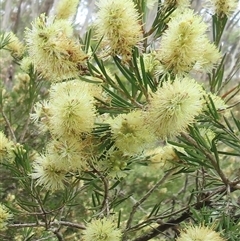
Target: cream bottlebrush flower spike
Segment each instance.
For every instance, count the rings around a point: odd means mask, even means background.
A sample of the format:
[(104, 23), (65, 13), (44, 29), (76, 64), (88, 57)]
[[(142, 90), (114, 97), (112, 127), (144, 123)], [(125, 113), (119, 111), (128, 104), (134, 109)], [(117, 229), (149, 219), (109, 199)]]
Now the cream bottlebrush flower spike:
[(209, 0), (208, 2), (211, 4), (214, 9), (214, 11), (218, 16), (223, 17), (221, 16), (226, 15), (228, 16), (237, 9), (237, 6), (239, 1), (237, 0)]
[(221, 53), (217, 50), (216, 46), (212, 43), (206, 38), (203, 38), (203, 45), (202, 52), (193, 68), (195, 70), (199, 71), (210, 72), (212, 69), (216, 64), (221, 57)]
[(212, 101), (216, 109), (216, 110), (220, 111), (218, 110), (223, 110), (227, 109), (228, 106), (223, 99), (219, 96), (217, 96), (217, 95), (210, 92), (211, 93), (205, 93), (204, 98), (205, 96), (205, 106), (204, 110), (208, 110), (208, 108), (207, 104), (209, 104), (211, 106), (209, 97)]
[(221, 237), (219, 233), (216, 232), (208, 227), (200, 226), (190, 226), (182, 231), (180, 234), (180, 236), (176, 241), (215, 241), (227, 241)]
[(146, 113), (146, 121), (153, 130), (160, 138), (164, 138), (178, 135), (180, 132), (185, 131), (188, 126), (193, 123), (196, 116), (201, 113), (203, 106), (204, 102), (203, 95), (203, 90), (201, 86), (194, 80), (189, 78), (176, 78), (172, 84), (170, 81), (164, 83), (153, 95)]
[(14, 145), (12, 141), (8, 140), (8, 139), (2, 131), (0, 131), (0, 163), (3, 160), (10, 160), (12, 156), (13, 156), (11, 152), (12, 152), (12, 149)]
[(115, 145), (125, 154), (133, 155), (141, 153), (145, 148), (149, 147), (153, 143), (155, 139), (153, 134), (144, 123), (144, 117), (142, 111), (134, 111), (127, 114), (121, 114), (109, 121), (114, 140), (115, 140)]
[(66, 20), (54, 20), (52, 21), (43, 14), (32, 23), (32, 29), (26, 29), (25, 39), (26, 39), (29, 56), (34, 66), (41, 75), (46, 78), (52, 81), (59, 81), (67, 78), (76, 77), (81, 73), (81, 69), (87, 59), (87, 55), (82, 51), (81, 46), (77, 41), (73, 39), (73, 30), (71, 24)]
[(24, 54), (25, 48), (23, 44), (14, 33), (10, 32), (11, 33), (8, 33), (10, 38), (9, 41), (9, 43), (4, 47), (6, 48), (10, 51), (13, 57), (18, 58), (22, 58), (23, 54)]
[(166, 71), (172, 72), (176, 74), (183, 74), (190, 71), (198, 61), (200, 68), (204, 68), (211, 69), (215, 63), (219, 60), (220, 56), (216, 47), (210, 44), (207, 38), (205, 33), (207, 29), (206, 25), (203, 21), (201, 17), (194, 14), (193, 10), (185, 9), (184, 11), (176, 10), (178, 12), (175, 13), (173, 18), (169, 21), (167, 30), (163, 34), (160, 44), (160, 48), (158, 51), (158, 57), (161, 63), (164, 67)]
[[(145, 155), (149, 157), (149, 160), (153, 163), (157, 163), (161, 165), (159, 166), (164, 166), (167, 164), (171, 164), (178, 161), (179, 158), (178, 157), (175, 151), (175, 149), (176, 149), (183, 152), (184, 151), (183, 148), (181, 148), (168, 144), (164, 146), (159, 146), (153, 149), (147, 150), (145, 154)], [(167, 165), (168, 167), (170, 166), (168, 165)]]
[(47, 131), (49, 127), (48, 123), (49, 119), (49, 102), (45, 100), (37, 102), (36, 102), (33, 107), (33, 113), (30, 113), (30, 118), (32, 122), (33, 123), (38, 127), (40, 131), (44, 133), (45, 132)]
[(210, 148), (212, 145), (212, 140), (215, 138), (216, 134), (217, 133), (214, 133), (211, 129), (203, 127), (201, 128), (199, 128), (200, 135), (202, 136)]
[(23, 70), (25, 72), (29, 73), (30, 67), (31, 69), (32, 62), (30, 58), (28, 57), (23, 57), (20, 62), (20, 66), (21, 70)]
[(56, 7), (55, 16), (56, 14), (56, 19), (68, 19), (72, 17), (76, 13), (79, 0), (61, 0)]
[(112, 55), (120, 55), (124, 60), (128, 60), (131, 55), (132, 48), (138, 44), (142, 38), (141, 26), (139, 23), (139, 16), (137, 11), (132, 0), (100, 0), (97, 3), (99, 10), (97, 14), (96, 25), (96, 33), (99, 40), (103, 37), (103, 44), (107, 51)]
[(31, 174), (31, 178), (36, 179), (36, 184), (44, 186), (47, 190), (51, 190), (53, 191), (61, 189), (65, 188), (64, 187), (64, 182), (66, 181), (66, 177), (65, 177), (67, 170), (60, 167), (59, 168), (58, 158), (56, 155), (48, 154), (44, 155), (41, 155), (37, 157), (33, 164), (33, 173)]
[[(157, 76), (161, 73), (163, 72), (163, 68), (159, 62), (159, 61), (156, 57), (156, 53), (157, 52), (153, 51), (148, 53), (144, 53), (142, 54), (145, 70), (145, 71), (149, 73), (153, 76)], [(138, 63), (138, 68), (141, 69), (140, 60), (139, 58)]]
[(0, 203), (0, 231), (4, 231), (7, 227), (7, 222), (10, 221), (8, 220), (12, 218), (12, 214), (10, 214), (7, 208), (8, 207), (6, 207)]
[(52, 86), (50, 90), (49, 113), (49, 127), (51, 132), (53, 136), (58, 137), (71, 138), (75, 136), (79, 136), (83, 133), (91, 132), (93, 128), (96, 115), (96, 110), (94, 105), (95, 101), (91, 94), (87, 83), (77, 80), (73, 80), (67, 82), (57, 83)]
[(72, 138), (73, 139), (69, 139), (65, 140), (66, 139), (53, 140), (47, 145), (46, 150), (47, 153), (56, 157), (58, 167), (63, 170), (76, 171), (86, 170), (87, 166), (87, 156), (85, 152), (86, 145), (92, 144), (82, 139), (77, 140)]
[(116, 224), (114, 223), (112, 218), (107, 218), (105, 217), (101, 219), (96, 219), (87, 224), (86, 228), (87, 229), (83, 231), (83, 241), (120, 241), (122, 236), (121, 232), (117, 227), (116, 229)]

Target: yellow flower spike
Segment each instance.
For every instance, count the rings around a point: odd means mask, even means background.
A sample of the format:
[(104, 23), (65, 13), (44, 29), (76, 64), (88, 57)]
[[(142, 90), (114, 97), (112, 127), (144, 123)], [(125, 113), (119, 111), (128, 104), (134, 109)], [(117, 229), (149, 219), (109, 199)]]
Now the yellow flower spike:
[(205, 101), (205, 110), (208, 110), (207, 103), (209, 103), (211, 107), (210, 101), (209, 98), (210, 97), (213, 102), (214, 105), (216, 109), (217, 110), (219, 111), (227, 109), (228, 106), (223, 99), (219, 96), (215, 94), (211, 93), (205, 93), (205, 95), (204, 95), (206, 100)]
[(86, 147), (86, 144), (91, 144), (84, 141), (78, 140), (72, 138), (72, 139), (57, 140), (53, 140), (47, 145), (46, 152), (51, 155), (57, 157), (58, 167), (63, 170), (69, 170), (73, 171), (82, 170), (86, 170), (87, 164), (86, 159), (87, 161), (86, 156), (84, 152), (84, 148)]
[(230, 16), (232, 12), (233, 12), (237, 9), (238, 1), (239, 0), (227, 0), (229, 1), (221, 0), (209, 0), (208, 2), (211, 4), (214, 9), (214, 12), (219, 16), (225, 15)]
[(114, 223), (112, 218), (107, 218), (105, 217), (101, 219), (96, 219), (87, 224), (86, 229), (83, 233), (83, 241), (120, 241), (121, 239), (121, 231), (117, 228), (116, 227), (116, 223)]
[(20, 65), (21, 69), (25, 72), (28, 73), (30, 69), (32, 62), (30, 58), (29, 57), (25, 57), (21, 60)]
[(195, 65), (198, 61), (202, 69), (207, 67), (207, 71), (214, 65), (220, 56), (220, 55), (215, 47), (209, 43), (205, 33), (207, 29), (207, 25), (203, 21), (201, 17), (195, 14), (194, 14), (193, 10), (187, 9), (182, 11), (176, 10), (173, 18), (169, 21), (167, 30), (163, 34), (160, 44), (160, 48), (157, 53), (158, 58), (161, 63), (164, 67), (166, 71), (171, 72), (175, 74), (183, 74), (192, 70)]
[(217, 133), (214, 133), (211, 129), (207, 128), (209, 129), (202, 127), (204, 128), (199, 128), (200, 135), (202, 136), (209, 147), (212, 147), (212, 140), (215, 138), (216, 134)]
[(7, 208), (8, 207), (6, 207), (2, 204), (0, 202), (0, 231), (2, 231), (6, 230), (7, 222), (10, 221), (8, 220), (12, 218), (12, 214), (10, 214)]
[(215, 66), (217, 62), (221, 59), (221, 54), (218, 50), (217, 47), (206, 38), (202, 40), (202, 53), (194, 66), (194, 69), (206, 72), (210, 72)]
[(188, 126), (193, 123), (195, 116), (201, 113), (204, 104), (203, 93), (202, 87), (194, 80), (189, 78), (176, 78), (172, 84), (170, 81), (163, 83), (162, 87), (157, 90), (153, 95), (146, 113), (146, 121), (151, 128), (152, 128), (156, 135), (163, 139), (169, 137), (178, 135), (180, 132), (185, 131)]
[(72, 1), (66, 0), (61, 0), (58, 4), (56, 8), (55, 16), (56, 14), (56, 19), (68, 19), (70, 18), (76, 13), (79, 0), (70, 0)]
[(37, 126), (40, 132), (44, 133), (49, 130), (49, 114), (50, 116), (49, 102), (45, 100), (37, 102), (36, 102), (33, 107), (33, 111), (34, 112), (30, 113), (30, 118), (32, 122), (33, 123)]
[(153, 134), (147, 127), (144, 122), (144, 117), (142, 111), (134, 111), (127, 114), (121, 114), (109, 121), (115, 142), (115, 144), (124, 154), (128, 154), (132, 155), (141, 153), (145, 148), (149, 147), (153, 143), (155, 139)]
[(9, 160), (13, 158), (13, 156), (12, 149), (14, 145), (13, 146), (13, 142), (8, 139), (2, 131), (0, 131), (0, 162), (5, 159), (5, 160)]
[(191, 226), (181, 231), (180, 236), (176, 241), (215, 241), (226, 241), (220, 235), (220, 234), (211, 229), (212, 228), (201, 226)]
[[(144, 53), (142, 54), (145, 70), (145, 71), (149, 73), (153, 76), (157, 76), (164, 71), (162, 66), (161, 65), (159, 61), (156, 57), (156, 52), (155, 51), (148, 53)], [(140, 60), (138, 60), (138, 68), (141, 69)]]
[(36, 185), (42, 185), (48, 190), (54, 191), (56, 190), (63, 189), (64, 187), (64, 183), (66, 180), (65, 175), (68, 170), (64, 169), (61, 169), (61, 167), (59, 167), (58, 160), (56, 155), (47, 154), (45, 155), (41, 155), (37, 157), (33, 164), (33, 172), (31, 175), (32, 179), (36, 179)]
[(150, 162), (156, 166), (156, 168), (168, 168), (174, 166), (175, 162), (177, 164), (179, 159), (175, 151), (175, 148), (177, 151), (184, 152), (184, 149), (167, 143), (165, 146), (159, 146), (153, 149), (147, 150), (145, 153), (145, 155), (149, 158)]
[(86, 63), (87, 55), (82, 51), (81, 46), (78, 41), (73, 38), (73, 30), (71, 24), (66, 20), (57, 20), (53, 21), (53, 22), (42, 14), (35, 21), (32, 25), (32, 29), (27, 29), (26, 32), (25, 37), (27, 44), (27, 48), (29, 53), (29, 57), (37, 71), (44, 77), (52, 81), (60, 81), (68, 78), (75, 77), (82, 73), (82, 67)]
[(96, 34), (99, 39), (103, 37), (103, 44), (107, 51), (112, 55), (120, 55), (124, 60), (128, 60), (131, 53), (133, 47), (139, 44), (142, 37), (141, 25), (139, 23), (139, 16), (137, 11), (132, 0), (124, 0), (120, 1), (116, 0), (100, 0), (97, 4), (99, 10), (97, 14), (96, 25)]
[(66, 138), (72, 136), (78, 136), (84, 133), (88, 133), (93, 129), (94, 123), (96, 116), (96, 110), (94, 105), (95, 101), (90, 92), (89, 87), (87, 83), (76, 80), (66, 82), (54, 84), (50, 90), (49, 114), (50, 112), (49, 120), (50, 130), (52, 134), (56, 137), (62, 137)]
[(4, 47), (6, 48), (10, 51), (13, 57), (18, 58), (22, 58), (23, 54), (24, 54), (25, 48), (23, 44), (14, 33), (11, 32), (9, 33), (10, 39), (9, 43)]

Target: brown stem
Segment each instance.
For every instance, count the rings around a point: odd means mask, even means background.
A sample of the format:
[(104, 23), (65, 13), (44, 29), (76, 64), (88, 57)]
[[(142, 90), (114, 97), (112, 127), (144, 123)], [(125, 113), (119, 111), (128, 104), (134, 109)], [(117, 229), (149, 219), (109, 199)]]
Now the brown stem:
[(176, 225), (180, 223), (190, 217), (190, 213), (188, 212), (184, 212), (179, 218), (175, 219), (171, 219), (166, 223), (160, 225), (156, 228), (155, 228), (150, 232), (138, 238), (134, 239), (134, 241), (146, 241), (151, 239), (155, 237), (159, 234)]
[(1, 112), (4, 119), (10, 132), (12, 139), (16, 144), (17, 142), (17, 140), (13, 130), (9, 121), (6, 115), (3, 110), (3, 107), (1, 107)]
[(101, 175), (103, 174), (101, 173), (93, 167), (95, 172), (97, 173), (99, 177), (102, 181), (104, 186), (104, 198), (102, 202), (102, 207), (100, 213), (97, 215), (99, 215), (105, 212), (108, 217), (109, 213), (109, 186), (108, 181), (105, 177), (105, 176)]
[[(54, 221), (50, 223), (50, 225), (54, 225), (58, 224), (59, 225), (66, 226), (79, 229), (84, 230), (87, 228), (83, 225), (79, 224), (66, 221)], [(33, 227), (37, 227), (41, 226), (45, 227), (45, 223), (43, 222), (40, 222), (36, 223), (26, 223), (10, 224), (9, 223), (8, 228), (18, 228)]]
[(228, 91), (224, 93), (224, 94), (220, 97), (224, 99), (225, 98), (230, 94), (236, 89), (239, 88), (239, 85), (236, 86), (232, 88)]
[(126, 231), (123, 237), (123, 240), (127, 239), (126, 238), (128, 229), (130, 229), (133, 218), (137, 210), (141, 205), (144, 201), (146, 201), (149, 196), (153, 193), (153, 191), (166, 181), (166, 180), (173, 172), (173, 170), (168, 172), (151, 188), (138, 202), (137, 202), (133, 205), (132, 210), (129, 216), (129, 218), (126, 225)]
[[(206, 206), (211, 206), (212, 202), (211, 197), (224, 193), (233, 192), (237, 190), (238, 190), (238, 186), (239, 180), (235, 182), (232, 182), (233, 185), (226, 187), (225, 185), (221, 187), (216, 189), (215, 191), (210, 194), (203, 195), (205, 198), (194, 204), (180, 210), (180, 211), (184, 211), (179, 218), (173, 219), (173, 218), (164, 223), (162, 221), (160, 225), (144, 235), (137, 238), (132, 241), (147, 241), (155, 237), (159, 234), (165, 231), (170, 228), (172, 228), (189, 218), (191, 218), (191, 216), (190, 207), (194, 207), (196, 210), (200, 210), (202, 208)], [(175, 215), (176, 214), (172, 213), (169, 215), (170, 217)]]
[(59, 231), (60, 230), (53, 230), (53, 232), (56, 236), (58, 240), (59, 241), (64, 241), (64, 239), (62, 235)]

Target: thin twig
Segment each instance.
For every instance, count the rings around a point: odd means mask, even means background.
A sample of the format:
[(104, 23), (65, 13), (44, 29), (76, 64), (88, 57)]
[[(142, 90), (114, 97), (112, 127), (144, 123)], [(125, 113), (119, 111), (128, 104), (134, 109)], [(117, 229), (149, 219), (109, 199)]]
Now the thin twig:
[(55, 221), (56, 224), (56, 222), (63, 226), (66, 226), (75, 228), (84, 230), (87, 228), (83, 225), (79, 224), (66, 221), (58, 221), (60, 222)]
[(99, 177), (102, 181), (104, 186), (104, 198), (102, 202), (102, 207), (100, 213), (97, 215), (101, 215), (100, 214), (105, 212), (108, 217), (110, 211), (109, 210), (109, 185), (107, 180), (104, 175), (97, 170), (93, 167), (95, 172), (97, 173)]
[[(38, 227), (42, 226), (45, 227), (45, 222), (40, 222), (36, 223), (24, 223), (12, 224), (8, 224), (7, 227), (10, 228), (17, 228), (34, 227)], [(66, 221), (52, 221), (54, 222), (50, 222), (50, 226), (58, 224), (59, 225), (67, 226), (70, 227), (79, 229), (84, 230), (87, 228), (83, 225), (79, 224)]]
[(64, 241), (64, 239), (62, 235), (59, 231), (60, 230), (56, 229), (51, 231), (55, 234), (56, 238), (57, 236), (58, 241)]
[(50, 224), (50, 220), (49, 223), (47, 217), (47, 212), (46, 212), (41, 199), (38, 192), (35, 193), (37, 194), (36, 197), (33, 195), (32, 195), (35, 200), (39, 206), (42, 213), (43, 213), (43, 217), (45, 225), (44, 225), (46, 229), (48, 229)]
[(15, 143), (17, 143), (17, 140), (13, 130), (9, 121), (5, 113), (4, 112), (2, 106), (1, 108), (1, 112), (4, 119), (7, 125), (10, 132), (12, 138)]
[(186, 177), (185, 182), (183, 188), (179, 190), (176, 196), (178, 196), (183, 193), (184, 194), (187, 188), (188, 184), (188, 174), (186, 174)]
[(24, 223), (12, 224), (8, 224), (7, 227), (10, 228), (21, 228), (30, 227), (34, 227), (45, 226), (45, 223), (41, 222), (37, 222), (39, 223)]
[[(134, 205), (138, 202), (134, 197), (131, 196), (129, 197), (132, 202)], [(140, 204), (139, 208), (143, 213), (147, 214), (147, 211), (145, 210), (144, 209)], [(121, 190), (119, 194), (124, 197), (126, 194), (122, 191)]]
[(225, 98), (234, 91), (239, 88), (239, 85), (237, 85), (235, 86), (223, 94), (221, 97), (223, 100)]
[(146, 241), (151, 239), (155, 237), (162, 232), (163, 232), (171, 227), (172, 227), (180, 223), (190, 217), (190, 213), (188, 212), (184, 212), (179, 218), (175, 219), (171, 219), (166, 223), (162, 224), (155, 228), (150, 232), (142, 236), (135, 239), (133, 240), (136, 241)]
[[(134, 241), (147, 241), (155, 237), (159, 234), (167, 230), (168, 229), (173, 227), (179, 224), (187, 219), (191, 217), (190, 207), (193, 207), (198, 210), (205, 206), (210, 206), (212, 203), (211, 197), (224, 193), (233, 192), (237, 190), (237, 186), (238, 184), (234, 185), (236, 186), (225, 186), (225, 185), (221, 187), (216, 189), (215, 191), (210, 194), (206, 194), (204, 198), (198, 202), (181, 209), (174, 213), (172, 213), (167, 216), (158, 217), (159, 220), (163, 219), (166, 217), (171, 217), (178, 213), (183, 212), (179, 218), (175, 219), (171, 218), (171, 219), (164, 223), (161, 220), (160, 224), (161, 223), (158, 227), (154, 228), (147, 233), (133, 240)], [(151, 220), (147, 220), (148, 222)], [(133, 229), (134, 227), (130, 228)]]
[(173, 170), (168, 172), (151, 188), (138, 202), (136, 202), (132, 208), (132, 210), (130, 214), (129, 218), (127, 222), (126, 229), (127, 231), (131, 226), (131, 225), (134, 215), (139, 207), (143, 202), (147, 200), (147, 199), (153, 192), (153, 191), (166, 181), (166, 180), (173, 172)]
[[(167, 218), (170, 218), (183, 212), (186, 212), (191, 207), (199, 208), (202, 204), (207, 202), (210, 203), (209, 200), (216, 195), (218, 195), (225, 192), (226, 190), (226, 185), (219, 187), (210, 193), (207, 191), (203, 190), (203, 193), (207, 193), (207, 194), (202, 196), (204, 197), (200, 200), (190, 205), (188, 205), (174, 212), (168, 213), (170, 214), (163, 215), (159, 216), (161, 215), (156, 216), (136, 225), (131, 227), (128, 231), (133, 230), (139, 229), (140, 228), (147, 223), (155, 221), (163, 223), (164, 222), (160, 220), (163, 220)], [(234, 183), (234, 185), (231, 185), (231, 192), (232, 192), (238, 189), (237, 186), (238, 185)]]

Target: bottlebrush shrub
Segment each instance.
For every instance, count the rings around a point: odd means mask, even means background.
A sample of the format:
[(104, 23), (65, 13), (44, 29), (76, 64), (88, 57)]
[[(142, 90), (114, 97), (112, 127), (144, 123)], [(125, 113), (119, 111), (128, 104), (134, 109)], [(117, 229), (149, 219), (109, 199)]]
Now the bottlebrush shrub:
[[(230, 29), (225, 26), (236, 18), (231, 16), (234, 3), (229, 1), (229, 7), (221, 1), (211, 1), (214, 8), (197, 12), (192, 9), (189, 1), (133, 1), (100, 0), (96, 2), (96, 20), (83, 37), (75, 35), (73, 19), (77, 10), (77, 1), (62, 0), (57, 6), (53, 16), (41, 15), (35, 19), (30, 27), (26, 28), (23, 42), (12, 33), (2, 33), (0, 39), (1, 52), (6, 60), (11, 58), (15, 64), (13, 82), (1, 81), (0, 102), (1, 109), (0, 124), (0, 165), (1, 187), (0, 222), (1, 240), (70, 240), (95, 241), (200, 240), (240, 240), (240, 228), (239, 224), (240, 210), (239, 194), (240, 184), (239, 166), (240, 156), (239, 83), (239, 62), (230, 63), (229, 59), (235, 60), (236, 55), (231, 55), (229, 43), (226, 39), (228, 35), (236, 36), (234, 26)], [(2, 81), (7, 79), (1, 74)]]

